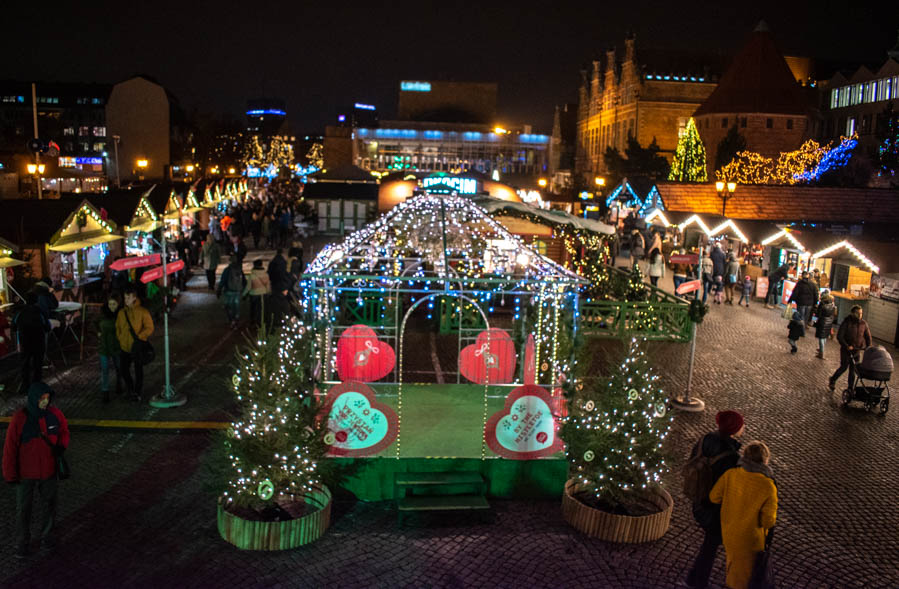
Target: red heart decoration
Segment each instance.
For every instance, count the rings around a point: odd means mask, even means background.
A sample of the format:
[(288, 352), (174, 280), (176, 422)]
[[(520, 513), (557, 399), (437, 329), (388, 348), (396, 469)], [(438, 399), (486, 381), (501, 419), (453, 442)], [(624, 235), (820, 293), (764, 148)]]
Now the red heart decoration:
[(395, 364), (395, 353), (392, 347), (388, 344), (379, 340), (376, 333), (370, 328), (364, 325), (355, 325), (342, 332), (337, 345), (337, 369), (340, 380), (349, 381), (374, 382), (386, 376), (393, 370)]
[(459, 364), (461, 373), (466, 379), (479, 384), (502, 384), (512, 382), (517, 360), (514, 343), (508, 333), (500, 329), (492, 328), (481, 332), (478, 336), (475, 344), (467, 346), (461, 351)]

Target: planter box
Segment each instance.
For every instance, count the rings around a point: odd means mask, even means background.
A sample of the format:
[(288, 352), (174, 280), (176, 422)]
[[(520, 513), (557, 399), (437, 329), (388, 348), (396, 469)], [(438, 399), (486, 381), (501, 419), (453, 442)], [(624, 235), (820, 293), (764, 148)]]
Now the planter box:
[(562, 510), (564, 519), (571, 525), (586, 535), (608, 541), (624, 543), (637, 543), (654, 541), (663, 536), (669, 528), (673, 505), (673, 500), (668, 492), (661, 488), (657, 493), (647, 493), (646, 498), (660, 508), (659, 513), (643, 516), (630, 516), (613, 514), (587, 506), (576, 499), (573, 495), (580, 490), (574, 480), (567, 480), (562, 500)]
[(329, 526), (332, 502), (330, 490), (324, 484), (302, 498), (304, 503), (317, 509), (296, 519), (276, 522), (248, 520), (244, 519), (227, 511), (219, 500), (217, 508), (218, 530), (223, 539), (241, 549), (252, 550), (285, 550), (295, 548), (313, 542), (322, 536)]

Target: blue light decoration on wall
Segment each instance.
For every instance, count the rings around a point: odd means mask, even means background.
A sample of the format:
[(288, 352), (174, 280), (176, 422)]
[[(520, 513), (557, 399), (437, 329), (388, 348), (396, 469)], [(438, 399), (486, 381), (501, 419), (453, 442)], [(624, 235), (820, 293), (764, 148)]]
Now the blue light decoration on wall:
[(402, 91), (429, 92), (431, 91), (431, 86), (430, 82), (422, 81), (401, 81), (400, 87)]
[(374, 111), (376, 110), (376, 106), (362, 103), (355, 103), (353, 108), (365, 110)]
[(794, 176), (797, 180), (807, 182), (818, 181), (822, 175), (830, 171), (846, 165), (851, 158), (853, 151), (858, 144), (857, 137), (853, 136), (848, 138), (844, 137), (839, 145), (828, 151), (822, 158), (816, 167), (813, 169)]
[(523, 143), (539, 143), (548, 144), (550, 138), (546, 135), (538, 134), (522, 134), (518, 136), (519, 141)]
[(619, 186), (614, 189), (606, 199), (606, 207), (611, 208), (617, 199), (618, 200), (623, 190), (627, 190), (627, 201), (621, 206), (633, 208), (642, 206), (644, 203), (627, 181), (623, 181)]
[(253, 110), (250, 110), (245, 113), (249, 116), (257, 116), (269, 114), (274, 115), (286, 116), (286, 111), (278, 109), (257, 109)]
[(638, 216), (645, 216), (650, 210), (655, 209), (663, 212), (665, 209), (660, 193), (658, 191), (656, 186), (653, 186), (648, 193), (647, 197), (638, 211)]

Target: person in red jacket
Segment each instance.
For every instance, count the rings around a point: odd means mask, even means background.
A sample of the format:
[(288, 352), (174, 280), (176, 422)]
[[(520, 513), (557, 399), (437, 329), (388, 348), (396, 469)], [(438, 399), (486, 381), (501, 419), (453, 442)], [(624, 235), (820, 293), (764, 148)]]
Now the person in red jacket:
[(27, 557), (30, 544), (31, 516), (35, 489), (37, 489), (43, 508), (43, 516), (41, 542), (43, 549), (54, 549), (53, 530), (57, 507), (57, 488), (56, 457), (68, 448), (70, 436), (66, 418), (58, 408), (49, 406), (54, 393), (48, 385), (42, 382), (33, 382), (28, 389), (27, 405), (14, 414), (8, 427), (3, 451), (2, 466), (3, 476), (7, 483), (16, 486), (17, 509), (16, 528), (17, 558)]

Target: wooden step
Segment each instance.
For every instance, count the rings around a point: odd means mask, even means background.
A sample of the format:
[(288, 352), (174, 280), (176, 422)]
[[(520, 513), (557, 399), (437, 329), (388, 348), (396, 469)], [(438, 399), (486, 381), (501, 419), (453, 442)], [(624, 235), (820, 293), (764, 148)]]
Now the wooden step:
[(485, 497), (480, 495), (447, 495), (445, 496), (425, 496), (405, 497), (397, 499), (397, 507), (400, 512), (425, 511), (459, 511), (482, 510), (491, 509)]
[(400, 487), (419, 486), (430, 487), (444, 485), (455, 485), (472, 484), (483, 485), (485, 481), (480, 473), (473, 471), (455, 471), (451, 472), (407, 472), (395, 474), (395, 486)]

